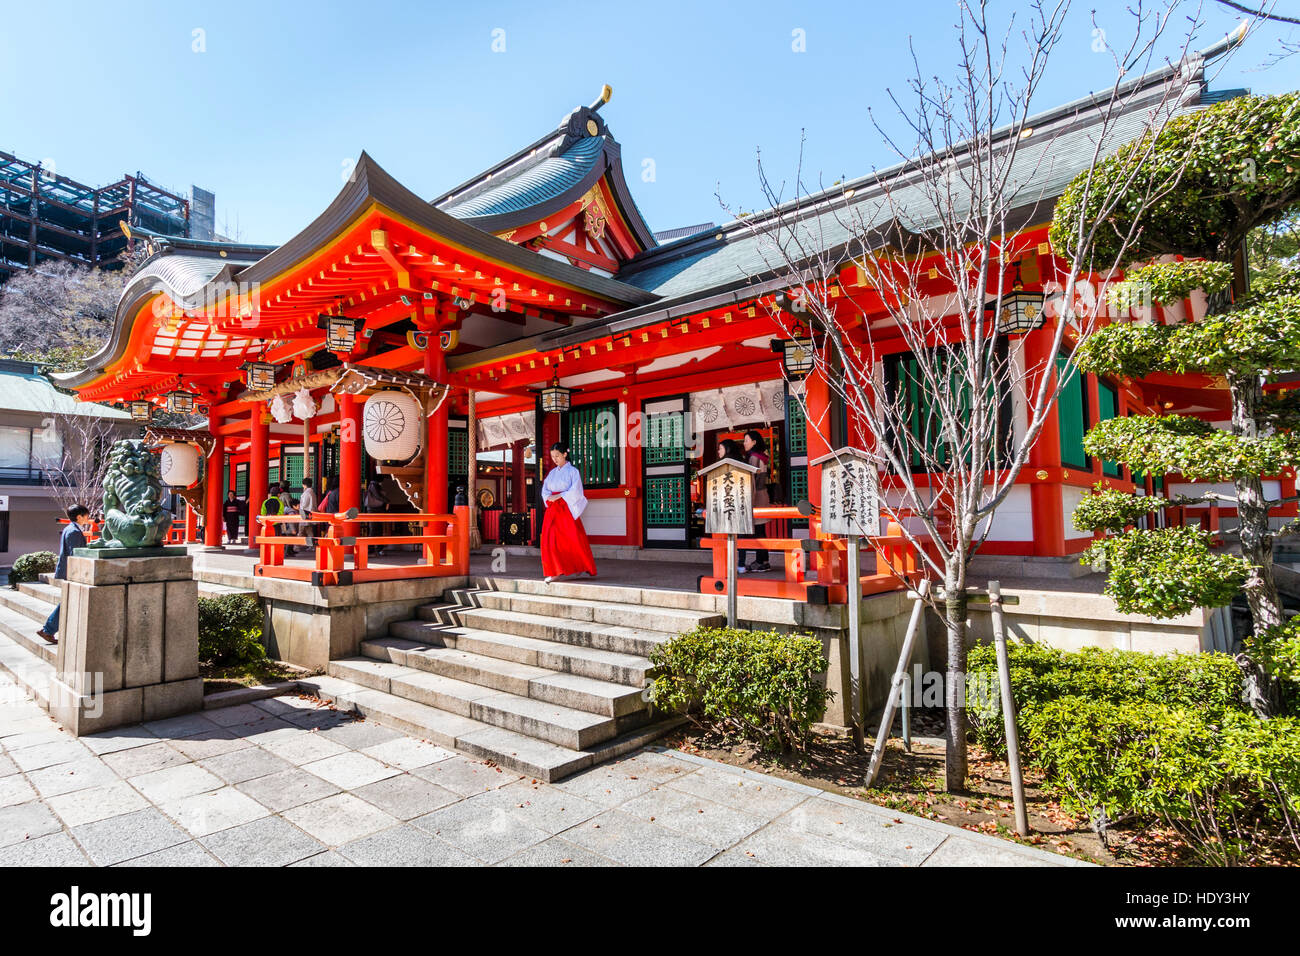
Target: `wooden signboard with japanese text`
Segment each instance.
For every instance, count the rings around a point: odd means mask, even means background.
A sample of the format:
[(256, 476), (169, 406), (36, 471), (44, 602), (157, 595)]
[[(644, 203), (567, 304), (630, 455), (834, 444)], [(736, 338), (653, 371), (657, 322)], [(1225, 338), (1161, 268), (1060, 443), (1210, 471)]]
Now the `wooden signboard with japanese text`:
[(821, 467), (821, 527), (824, 532), (839, 535), (875, 536), (880, 532), (879, 484), (876, 465), (871, 457), (857, 449), (842, 448), (811, 463)]
[(746, 463), (723, 459), (698, 472), (704, 483), (705, 507), (705, 532), (711, 535), (748, 535), (754, 532), (753, 508), (752, 504), (754, 476), (758, 469)]

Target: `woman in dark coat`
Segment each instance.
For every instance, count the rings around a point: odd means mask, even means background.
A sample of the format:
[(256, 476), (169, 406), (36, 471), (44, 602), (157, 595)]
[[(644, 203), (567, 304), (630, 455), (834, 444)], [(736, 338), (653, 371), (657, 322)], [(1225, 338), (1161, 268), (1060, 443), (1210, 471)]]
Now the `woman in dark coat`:
[[(743, 460), (760, 470), (753, 476), (752, 495), (752, 504), (755, 509), (770, 506), (770, 501), (767, 486), (768, 477), (770, 473), (770, 462), (766, 441), (757, 430), (749, 429), (743, 436)], [(758, 572), (770, 571), (769, 552), (765, 549), (755, 549), (753, 560), (746, 566), (743, 561), (743, 553), (740, 558), (741, 566), (737, 571)], [(766, 520), (756, 515), (754, 521), (755, 534), (746, 537), (759, 538), (764, 537)]]

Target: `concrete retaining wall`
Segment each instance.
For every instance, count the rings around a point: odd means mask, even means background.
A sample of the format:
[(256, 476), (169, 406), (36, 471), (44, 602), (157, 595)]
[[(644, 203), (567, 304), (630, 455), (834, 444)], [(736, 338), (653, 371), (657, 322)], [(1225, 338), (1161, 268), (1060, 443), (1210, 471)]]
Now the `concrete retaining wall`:
[(389, 623), (415, 617), (415, 608), (436, 600), (447, 590), (465, 586), (468, 578), (461, 576), (378, 582), (322, 588), (303, 582), (272, 578), (256, 578), (255, 587), (264, 608), (264, 639), (270, 657), (315, 670), (326, 668), (330, 660), (359, 654), (362, 639), (386, 636)]

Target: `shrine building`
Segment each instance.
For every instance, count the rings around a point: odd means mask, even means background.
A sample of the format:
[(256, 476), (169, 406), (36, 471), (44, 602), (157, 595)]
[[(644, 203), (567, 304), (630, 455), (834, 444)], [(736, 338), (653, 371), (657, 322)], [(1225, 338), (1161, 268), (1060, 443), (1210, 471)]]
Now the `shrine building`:
[[(695, 473), (715, 460), (718, 440), (757, 428), (772, 449), (768, 481), (775, 505), (818, 504), (819, 480), (809, 462), (842, 445), (866, 446), (862, 425), (834, 396), (819, 371), (799, 364), (799, 317), (784, 310), (791, 283), (764, 246), (764, 228), (793, 215), (830, 248), (847, 240), (846, 220), (883, 225), (882, 183), (903, 184), (913, 168), (907, 165), (842, 183), (797, 203), (660, 243), (638, 207), (613, 131), (608, 88), (523, 149), (431, 200), (398, 181), (366, 153), (329, 207), (288, 241), (275, 247), (137, 234), (153, 250), (122, 294), (111, 339), (83, 371), (62, 378), (83, 400), (127, 407), (143, 423), (159, 407), (206, 414), (202, 432), (154, 431), (171, 451), (176, 484), (203, 520), (207, 545), (222, 544), (221, 501), (232, 487), (256, 509), (274, 483), (296, 495), (309, 475), (320, 492), (337, 487), (339, 511), (362, 507), (366, 484), (376, 479), (395, 511), (450, 516), (460, 487), (467, 490), (474, 529), (484, 543), (534, 544), (539, 536), (538, 491), (552, 441), (567, 439), (591, 502), (582, 519), (593, 544), (644, 550), (700, 550), (704, 510)], [(980, 551), (985, 555), (1057, 560), (1084, 550), (1092, 536), (1073, 529), (1069, 515), (1096, 482), (1151, 492), (1191, 490), (1178, 476), (1142, 476), (1085, 454), (1081, 440), (1088, 427), (1108, 417), (1171, 411), (1227, 419), (1226, 390), (1210, 376), (1154, 374), (1138, 381), (1074, 375)], [(1003, 279), (1036, 294), (1065, 266), (1047, 242), (1053, 199), (1090, 160), (1102, 119), (1086, 98), (1031, 118), (1022, 140), (1018, 258)], [(833, 289), (857, 347), (871, 349), (879, 377), (896, 381), (909, 359), (902, 337), (890, 338), (887, 310), (867, 275), (847, 260)], [(1169, 73), (1144, 76), (1105, 146), (1111, 151), (1139, 132)], [(1050, 362), (1051, 318), (1019, 333), (1027, 361)], [(1191, 110), (1229, 94), (1208, 91), (1203, 67), (1227, 46), (1223, 43), (1196, 58), (1195, 96), (1179, 107)], [(806, 519), (786, 515), (771, 527), (781, 537), (815, 536)], [(1270, 496), (1294, 495), (1293, 476), (1270, 476)], [(1194, 296), (1165, 317), (1195, 316), (1205, 303)], [(1023, 410), (1013, 402), (1007, 427), (1024, 429)], [(934, 279), (929, 303), (944, 302), (944, 280)]]

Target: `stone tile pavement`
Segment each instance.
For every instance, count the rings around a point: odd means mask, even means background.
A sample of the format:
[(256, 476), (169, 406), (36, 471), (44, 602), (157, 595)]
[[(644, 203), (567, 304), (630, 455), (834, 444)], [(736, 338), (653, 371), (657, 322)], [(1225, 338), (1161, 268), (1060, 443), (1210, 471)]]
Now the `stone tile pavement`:
[(79, 739), (69, 737), (7, 678), (0, 678), (0, 867), (29, 865), (106, 866), (501, 866), (1072, 865), (1068, 859), (673, 751), (650, 747), (550, 786), (295, 697), (279, 698), (150, 723)]

